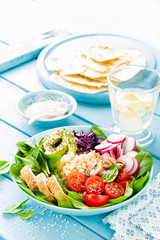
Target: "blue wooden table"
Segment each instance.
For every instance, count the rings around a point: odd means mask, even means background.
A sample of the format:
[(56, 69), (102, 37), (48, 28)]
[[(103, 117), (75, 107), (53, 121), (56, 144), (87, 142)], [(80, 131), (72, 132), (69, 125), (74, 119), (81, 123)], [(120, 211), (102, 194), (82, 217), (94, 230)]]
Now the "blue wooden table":
[[(104, 225), (102, 221), (106, 214), (88, 217), (78, 217), (62, 215), (48, 210), (30, 200), (26, 205), (26, 209), (33, 209), (34, 213), (33, 217), (27, 220), (23, 220), (19, 218), (16, 215), (2, 214), (3, 209), (11, 205), (26, 199), (26, 195), (19, 189), (15, 185), (8, 174), (0, 176), (0, 239), (14, 240), (31, 239), (45, 240), (43, 239), (52, 240), (67, 239), (88, 240), (93, 239), (97, 240), (104, 239), (111, 239), (114, 233), (109, 227), (109, 225)], [(16, 142), (25, 140), (34, 135), (47, 129), (36, 126), (29, 126), (24, 118), (20, 116), (17, 110), (17, 104), (20, 98), (28, 92), (36, 90), (42, 90), (44, 87), (39, 80), (36, 68), (36, 58), (34, 60), (1, 74), (0, 77), (0, 137), (0, 160), (11, 160), (12, 158), (9, 152), (15, 152), (16, 146)], [(110, 105), (104, 105), (86, 104), (78, 102), (78, 107), (75, 113), (65, 122), (65, 126), (72, 125), (89, 125), (94, 124), (108, 128), (113, 124)], [(147, 148), (154, 158), (154, 175), (160, 171), (160, 161), (160, 98), (158, 102), (151, 125), (156, 135), (154, 142), (149, 146)]]

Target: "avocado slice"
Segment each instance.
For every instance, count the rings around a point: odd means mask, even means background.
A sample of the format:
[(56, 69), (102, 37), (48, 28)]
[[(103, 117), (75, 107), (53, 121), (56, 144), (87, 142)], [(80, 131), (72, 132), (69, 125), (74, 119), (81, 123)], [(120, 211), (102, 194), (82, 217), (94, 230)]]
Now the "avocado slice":
[(59, 134), (55, 133), (57, 134), (51, 134), (46, 137), (46, 140), (43, 145), (45, 150), (45, 154), (49, 155), (52, 154), (58, 154), (62, 155), (66, 153), (68, 150), (68, 145), (64, 138)]
[(63, 133), (63, 135), (68, 145), (68, 153), (73, 152), (75, 154), (76, 154), (77, 148), (76, 140), (74, 135), (72, 131), (70, 131), (64, 130)]
[(46, 138), (46, 140), (43, 145), (45, 150), (46, 150), (45, 154), (58, 154), (62, 155), (66, 153), (74, 152), (74, 154), (76, 153), (77, 149), (76, 141), (74, 136), (73, 132), (65, 130), (61, 131), (57, 131), (56, 133), (48, 135)]

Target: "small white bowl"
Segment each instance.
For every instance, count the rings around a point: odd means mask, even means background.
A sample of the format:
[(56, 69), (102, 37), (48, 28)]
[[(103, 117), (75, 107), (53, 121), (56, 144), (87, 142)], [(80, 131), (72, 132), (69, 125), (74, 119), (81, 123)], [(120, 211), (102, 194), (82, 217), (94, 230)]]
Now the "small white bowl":
[(25, 114), (27, 107), (34, 103), (41, 102), (49, 100), (52, 100), (62, 102), (66, 102), (68, 106), (68, 109), (66, 114), (62, 116), (61, 116), (57, 119), (45, 119), (41, 120), (41, 119), (35, 121), (33, 124), (39, 125), (43, 127), (51, 127), (57, 124), (61, 124), (63, 122), (72, 115), (75, 111), (77, 107), (77, 103), (75, 99), (70, 95), (66, 93), (60, 91), (50, 90), (44, 90), (40, 91), (37, 91), (29, 93), (24, 96), (19, 100), (18, 105), (18, 110), (20, 114), (24, 117), (29, 120), (31, 118)]

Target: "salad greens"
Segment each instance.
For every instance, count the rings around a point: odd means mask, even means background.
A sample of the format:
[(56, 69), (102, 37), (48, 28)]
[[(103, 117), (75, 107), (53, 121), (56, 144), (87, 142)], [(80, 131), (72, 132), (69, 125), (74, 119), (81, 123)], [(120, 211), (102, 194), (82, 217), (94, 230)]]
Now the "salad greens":
[(22, 219), (27, 219), (33, 216), (33, 214), (34, 214), (32, 210), (26, 210), (26, 211), (18, 213), (16, 214)]
[(28, 155), (25, 157), (21, 157), (17, 155), (15, 155), (11, 154), (16, 157), (20, 160), (21, 160), (24, 165), (28, 165), (31, 169), (34, 173), (35, 172), (40, 173), (41, 171), (40, 165), (39, 164), (35, 158), (30, 155)]
[(91, 130), (96, 133), (99, 137), (104, 138), (106, 139), (107, 137), (103, 131), (98, 127), (96, 125), (92, 125)]
[(6, 208), (3, 212), (3, 213), (7, 214), (5, 213), (14, 214), (16, 213), (19, 217), (23, 219), (27, 219), (29, 218), (34, 214), (32, 210), (28, 210), (21, 212), (24, 208), (25, 207), (25, 203), (30, 199), (28, 197), (27, 199), (21, 202), (22, 203), (15, 204), (11, 206)]
[(142, 175), (139, 179), (135, 180), (133, 187), (135, 192), (139, 192), (144, 186), (145, 183), (148, 178), (149, 174), (149, 171), (147, 171), (143, 177)]
[(51, 172), (55, 174), (56, 173), (58, 173), (58, 168), (56, 164), (56, 162), (60, 161), (62, 157), (60, 154), (55, 154), (51, 156), (49, 157), (50, 156), (46, 156), (47, 162), (48, 160), (48, 165)]
[(143, 152), (147, 152), (147, 151), (144, 147), (138, 146), (136, 146), (135, 149), (135, 151), (139, 152), (137, 153)]
[(117, 165), (115, 164), (113, 164), (108, 170), (103, 173), (102, 178), (104, 182), (110, 182), (114, 181), (116, 177), (117, 177), (119, 172), (118, 169)]
[[(34, 143), (24, 142), (17, 142), (18, 151), (15, 155), (13, 154), (11, 155), (15, 156), (16, 162), (10, 166), (9, 162), (5, 161), (0, 161), (0, 175), (6, 171), (10, 168), (10, 174), (14, 180), (22, 190), (35, 199), (48, 204), (66, 208), (78, 209), (85, 210), (91, 209), (95, 209), (97, 207), (89, 207), (85, 204), (85, 200), (79, 193), (66, 189), (63, 182), (58, 174), (58, 168), (56, 163), (61, 160), (62, 156), (56, 153), (54, 154), (45, 154), (45, 151), (43, 147), (44, 139), (43, 139), (38, 143), (36, 139), (35, 139)], [(44, 194), (38, 190), (31, 191), (27, 186), (24, 180), (21, 176), (20, 171), (25, 165), (29, 166), (35, 175), (36, 175), (42, 172), (47, 176), (54, 174), (63, 191), (65, 191), (60, 193), (65, 196), (69, 201), (63, 201), (56, 196), (52, 194), (56, 200), (58, 204), (50, 203)], [(152, 167), (153, 161), (152, 156), (147, 152), (145, 148), (136, 145), (135, 151), (139, 152), (135, 157), (139, 163), (139, 171), (135, 175), (131, 177), (132, 181), (130, 185), (127, 183), (126, 189), (124, 195), (115, 199), (109, 199), (107, 204), (99, 208), (115, 205), (122, 202), (131, 197), (142, 189), (146, 183), (149, 176), (149, 172)], [(94, 149), (95, 144), (100, 143), (102, 139), (106, 139), (107, 137), (103, 131), (97, 126), (93, 125), (90, 132), (86, 134), (82, 132), (77, 132), (73, 131), (74, 133), (79, 153), (85, 152), (85, 148), (90, 149)], [(113, 164), (108, 170), (103, 173), (102, 178), (105, 182), (111, 182), (115, 180), (119, 172), (117, 165)], [(5, 213), (17, 213), (24, 209), (24, 203), (29, 200), (27, 199), (21, 203), (16, 204), (4, 210)], [(32, 216), (33, 214), (32, 210), (28, 210), (18, 214), (20, 218), (26, 219)]]
[(5, 173), (9, 172), (10, 168), (10, 162), (8, 161), (0, 161), (0, 175)]
[(22, 203), (15, 204), (7, 208), (2, 212), (4, 213), (15, 213), (19, 212), (24, 209), (25, 204), (29, 199), (28, 197), (27, 199), (21, 202)]
[(139, 164), (139, 170), (136, 175), (136, 177), (135, 175), (136, 179), (140, 177), (152, 168), (153, 161), (152, 157), (148, 152), (144, 151), (141, 151), (134, 157), (138, 160)]
[(22, 186), (26, 186), (26, 184), (24, 180), (22, 178), (20, 174), (21, 169), (24, 167), (24, 164), (17, 162), (19, 163), (15, 163), (11, 165), (10, 170), (10, 174), (13, 179), (13, 180), (19, 184), (24, 185)]

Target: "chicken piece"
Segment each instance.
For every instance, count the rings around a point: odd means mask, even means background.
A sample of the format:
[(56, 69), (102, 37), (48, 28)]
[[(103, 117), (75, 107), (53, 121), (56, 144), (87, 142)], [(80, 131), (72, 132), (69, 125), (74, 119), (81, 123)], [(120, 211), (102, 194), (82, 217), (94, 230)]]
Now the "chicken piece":
[(47, 179), (44, 173), (41, 173), (37, 175), (36, 178), (36, 182), (39, 190), (44, 194), (45, 194), (46, 198), (51, 202), (54, 202), (55, 200), (53, 196), (51, 194), (50, 190), (48, 188), (46, 181)]
[(23, 167), (20, 172), (22, 177), (25, 181), (31, 191), (33, 191), (37, 189), (38, 188), (37, 185), (34, 173), (32, 171), (29, 167), (28, 165), (27, 165)]
[(61, 191), (63, 194), (63, 191), (56, 178), (53, 174), (52, 176), (47, 179), (47, 185), (51, 192), (57, 197), (61, 200), (63, 201), (67, 201), (67, 198), (60, 193)]

